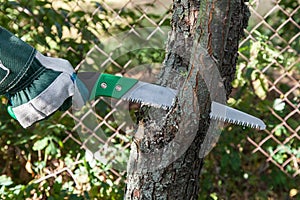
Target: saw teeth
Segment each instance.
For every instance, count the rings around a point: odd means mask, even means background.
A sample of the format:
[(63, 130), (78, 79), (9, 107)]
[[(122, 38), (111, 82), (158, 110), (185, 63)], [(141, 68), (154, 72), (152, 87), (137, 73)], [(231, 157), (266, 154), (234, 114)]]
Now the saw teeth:
[(157, 108), (161, 108), (162, 109), (167, 110), (171, 108), (172, 107), (167, 105), (161, 104), (163, 105), (149, 103), (143, 102), (143, 100), (142, 99), (138, 99), (130, 97), (126, 98), (125, 98), (122, 100), (128, 101), (133, 103), (137, 103), (145, 106), (149, 106)]
[(257, 124), (254, 124), (247, 122), (237, 120), (233, 119), (223, 118), (225, 117), (218, 116), (211, 114), (210, 113), (210, 118), (214, 120), (222, 121), (226, 123), (229, 123), (238, 125), (252, 128), (258, 129), (262, 128)]

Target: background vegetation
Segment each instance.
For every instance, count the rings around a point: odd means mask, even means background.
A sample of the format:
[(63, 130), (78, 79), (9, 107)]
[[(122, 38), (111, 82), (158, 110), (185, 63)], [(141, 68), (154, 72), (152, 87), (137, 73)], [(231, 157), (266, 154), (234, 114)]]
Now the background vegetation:
[[(267, 122), (268, 130), (264, 133), (242, 127), (227, 125), (214, 150), (207, 156), (201, 179), (200, 199), (300, 199), (299, 176), (297, 172), (300, 163), (299, 114), (294, 108), (299, 108), (300, 99), (299, 84), (300, 69), (299, 58), (300, 47), (299, 30), (300, 19), (297, 1), (288, 0), (279, 2), (281, 10), (274, 12), (264, 19), (253, 19), (247, 31), (250, 38), (242, 43), (240, 50), (241, 55), (236, 78), (233, 84), (235, 89), (228, 103), (232, 106), (259, 117)], [(104, 164), (97, 161), (91, 163), (74, 127), (74, 121), (68, 113), (58, 112), (50, 118), (26, 130), (22, 129), (6, 112), (6, 99), (1, 96), (0, 113), (0, 199), (122, 199), (125, 185), (126, 172), (116, 170), (109, 164)], [(96, 45), (103, 47), (101, 38), (136, 27), (169, 25), (170, 11), (147, 13), (149, 19), (141, 17), (146, 13), (140, 5), (118, 8), (110, 7), (103, 1), (67, 1), (20, 0), (14, 1), (0, 0), (0, 25), (8, 29), (43, 53), (52, 56), (68, 59), (74, 67), (84, 60), (89, 51)], [(154, 52), (150, 49), (131, 53), (127, 56), (139, 63), (163, 62), (164, 52)], [(258, 143), (270, 135), (275, 135), (263, 145), (272, 162), (266, 161), (266, 155), (257, 152), (252, 154), (254, 148), (250, 141)], [(106, 118), (108, 123), (104, 129), (107, 135), (111, 135), (118, 127), (111, 116)], [(116, 149), (120, 149), (119, 144), (130, 142), (130, 137), (125, 136), (112, 142)], [(109, 73), (123, 73), (124, 69), (112, 65), (107, 69)], [(100, 115), (105, 117), (109, 112), (109, 106), (102, 102), (101, 106)], [(279, 37), (275, 37), (270, 28), (263, 25), (251, 32), (262, 21), (275, 29)], [(293, 80), (287, 79), (276, 82), (281, 74), (288, 74)], [(126, 163), (127, 148), (117, 159)], [(127, 60), (124, 56), (117, 59), (119, 66), (124, 66)], [(146, 7), (151, 10), (156, 4), (164, 4), (157, 0)], [(274, 84), (281, 93), (274, 91)], [(295, 161), (286, 162), (292, 156)], [(257, 7), (256, 0), (250, 4)], [(285, 117), (294, 112), (293, 117)], [(286, 119), (285, 125), (280, 119)], [(294, 85), (295, 78), (299, 83)], [(290, 136), (291, 140), (284, 142)]]

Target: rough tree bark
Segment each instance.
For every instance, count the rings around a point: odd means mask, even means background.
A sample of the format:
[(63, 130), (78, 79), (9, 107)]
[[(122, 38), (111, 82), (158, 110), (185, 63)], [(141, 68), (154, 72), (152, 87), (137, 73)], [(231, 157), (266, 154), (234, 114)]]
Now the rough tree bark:
[[(239, 41), (244, 34), (243, 30), (247, 25), (250, 13), (243, 0), (173, 0), (173, 14), (171, 24), (172, 30), (169, 35), (167, 50), (163, 71), (160, 76), (160, 84), (177, 87), (180, 81), (184, 80), (177, 105), (163, 117), (159, 111), (141, 113), (140, 125), (133, 143), (127, 173), (127, 185), (125, 199), (197, 199), (200, 183), (199, 176), (204, 159), (199, 155), (210, 123), (208, 115), (210, 110), (211, 94), (203, 73), (196, 69), (195, 63), (191, 61), (191, 56), (204, 66), (208, 73), (216, 73), (213, 71), (209, 71), (212, 64), (218, 68), (224, 88), (228, 97), (231, 91), (231, 83), (235, 74), (235, 68), (238, 55), (238, 47)], [(170, 152), (163, 148), (171, 144), (171, 148), (176, 149), (176, 145), (182, 145), (185, 141), (189, 144), (187, 149), (182, 148), (182, 153)], [(193, 135), (192, 142), (188, 143), (189, 135)], [(172, 142), (175, 138), (179, 138), (180, 142)], [(174, 71), (181, 75), (175, 76)], [(191, 90), (188, 90), (187, 81)], [(155, 156), (152, 152), (158, 152)], [(197, 127), (196, 130), (190, 127)], [(166, 153), (168, 158), (164, 157)]]

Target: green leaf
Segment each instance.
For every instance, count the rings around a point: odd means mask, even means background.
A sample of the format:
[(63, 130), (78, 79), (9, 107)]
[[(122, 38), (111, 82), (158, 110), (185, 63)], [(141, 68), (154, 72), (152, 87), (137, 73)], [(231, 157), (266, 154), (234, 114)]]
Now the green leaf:
[(273, 105), (273, 109), (277, 111), (283, 111), (285, 107), (285, 102), (281, 99), (277, 98), (277, 100), (276, 98)]
[(0, 185), (3, 186), (8, 186), (13, 184), (13, 182), (10, 177), (8, 177), (5, 175), (1, 175), (0, 178)]
[(60, 39), (62, 38), (62, 26), (57, 22), (55, 22), (55, 26), (56, 26), (57, 33)]
[(258, 73), (253, 73), (251, 79), (252, 77), (252, 83), (255, 94), (262, 100), (264, 100), (266, 99), (269, 86), (268, 80), (267, 79), (265, 75), (260, 73), (261, 72), (256, 72)]
[(247, 79), (251, 79), (253, 72), (255, 72), (255, 68), (251, 67), (248, 67), (246, 71), (245, 76)]
[(252, 45), (251, 43), (250, 54), (250, 60), (256, 60), (257, 57), (261, 49), (262, 48), (261, 43), (260, 41), (255, 42), (251, 41)]
[(36, 151), (42, 150), (48, 145), (49, 139), (50, 138), (46, 137), (42, 139), (35, 142), (32, 148), (35, 152)]
[(32, 140), (36, 138), (38, 136), (36, 135), (27, 135), (29, 136), (24, 136), (14, 143), (16, 145), (24, 144), (27, 143), (27, 142)]
[(287, 132), (287, 131), (285, 127), (281, 125), (277, 125), (275, 128), (275, 133), (274, 134), (278, 137), (282, 136), (282, 134), (285, 134), (286, 136)]
[(53, 141), (50, 141), (49, 145), (47, 146), (45, 150), (45, 154), (50, 155), (55, 155), (57, 152), (57, 148), (54, 143)]
[(218, 200), (218, 198), (217, 193), (211, 193), (210, 196), (210, 198), (214, 200)]

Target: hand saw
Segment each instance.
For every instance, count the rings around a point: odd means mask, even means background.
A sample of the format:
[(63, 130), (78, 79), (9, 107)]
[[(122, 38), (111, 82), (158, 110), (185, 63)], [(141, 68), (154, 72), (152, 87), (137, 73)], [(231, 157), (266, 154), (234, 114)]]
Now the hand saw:
[[(161, 86), (154, 84), (148, 83), (131, 78), (116, 76), (115, 75), (93, 72), (79, 72), (77, 75), (77, 79), (79, 79), (79, 82), (83, 83), (85, 87), (88, 91), (88, 95), (90, 100), (102, 96), (107, 97), (111, 97), (117, 99), (122, 99), (128, 101), (165, 109), (170, 109), (173, 105), (178, 91), (170, 88)], [(211, 105), (211, 109), (210, 118), (215, 120), (219, 120), (230, 123), (255, 128), (262, 130), (266, 128), (266, 126), (263, 121), (253, 116), (238, 110), (234, 109), (222, 104), (213, 101)]]

